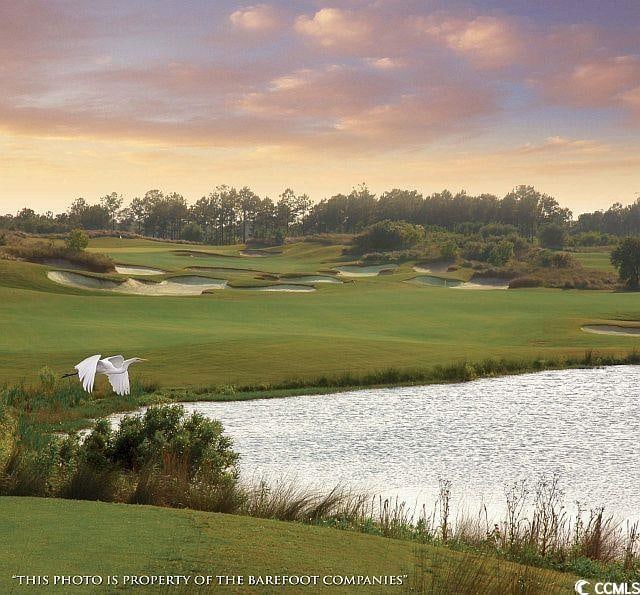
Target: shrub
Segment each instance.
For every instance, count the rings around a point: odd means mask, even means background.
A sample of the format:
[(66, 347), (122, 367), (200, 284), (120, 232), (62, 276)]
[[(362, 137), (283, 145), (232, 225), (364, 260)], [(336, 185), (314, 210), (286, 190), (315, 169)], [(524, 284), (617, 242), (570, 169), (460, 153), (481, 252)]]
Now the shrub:
[(81, 266), (93, 272), (104, 273), (109, 272), (114, 270), (114, 264), (111, 258), (103, 254), (96, 254), (91, 252), (71, 250), (65, 246), (56, 245), (52, 242), (36, 241), (38, 242), (22, 242), (5, 247), (4, 251), (12, 257), (23, 260), (36, 263), (45, 263), (58, 260)]
[(84, 231), (79, 229), (74, 229), (76, 230), (71, 231), (68, 237), (65, 242), (67, 249), (71, 252), (81, 252), (86, 249), (89, 243), (89, 237)]
[(539, 228), (538, 237), (540, 243), (543, 247), (560, 249), (565, 245), (566, 239), (566, 234), (564, 228), (558, 224), (552, 223)]
[(510, 236), (517, 234), (517, 229), (514, 225), (497, 223), (493, 223), (482, 226), (479, 231), (481, 235), (485, 238), (491, 237)]
[(618, 270), (620, 278), (626, 285), (629, 289), (638, 289), (640, 282), (640, 238), (630, 236), (621, 241), (611, 254), (611, 262)]
[(194, 242), (201, 242), (204, 240), (205, 234), (203, 229), (198, 223), (194, 222), (189, 222), (182, 230), (181, 235), (181, 239)]
[(143, 415), (130, 416), (123, 419), (118, 429), (108, 439), (108, 459), (126, 469), (137, 470), (160, 463), (164, 456), (174, 456), (184, 462), (191, 477), (206, 471), (208, 478), (220, 479), (237, 476), (236, 466), (238, 455), (233, 451), (230, 438), (223, 435), (223, 429), (220, 422), (208, 419), (197, 413), (185, 418), (182, 406), (150, 407)]
[(524, 288), (540, 287), (543, 285), (543, 281), (541, 278), (533, 276), (522, 276), (511, 280), (509, 284), (509, 289)]
[(423, 227), (400, 221), (383, 220), (369, 227), (363, 232), (354, 238), (354, 247), (361, 253), (373, 251), (400, 250), (410, 248), (425, 239), (425, 232)]
[(570, 253), (564, 252), (553, 252), (549, 250), (541, 250), (536, 255), (535, 261), (540, 266), (550, 268), (569, 268), (574, 267), (578, 264)]
[(501, 266), (513, 258), (514, 254), (514, 248), (512, 243), (507, 240), (502, 240), (494, 245), (489, 255), (488, 260), (490, 263), (496, 266)]
[(448, 241), (441, 245), (440, 248), (441, 258), (448, 260), (455, 260), (459, 254), (459, 250), (457, 244), (453, 241)]

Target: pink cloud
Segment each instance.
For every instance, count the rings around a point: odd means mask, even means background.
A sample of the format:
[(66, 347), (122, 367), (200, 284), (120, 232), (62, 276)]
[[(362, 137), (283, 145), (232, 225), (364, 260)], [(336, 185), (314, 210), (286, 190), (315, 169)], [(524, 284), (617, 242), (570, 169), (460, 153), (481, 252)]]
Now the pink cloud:
[(302, 15), (297, 18), (294, 28), (297, 32), (314, 40), (324, 47), (333, 48), (356, 48), (370, 45), (373, 41), (374, 26), (368, 15), (362, 12), (358, 12), (336, 8), (322, 8), (312, 16)]
[(428, 143), (439, 137), (462, 132), (466, 133), (476, 128), (479, 119), (494, 114), (498, 109), (493, 94), (485, 90), (476, 90), (473, 94), (469, 94), (466, 89), (454, 85), (426, 88), (422, 94), (404, 95), (395, 101), (379, 105), (355, 115), (343, 118), (337, 125), (337, 129), (350, 135), (364, 143), (374, 141), (396, 146), (413, 146)]
[(279, 10), (270, 5), (264, 4), (261, 4), (234, 11), (229, 18), (232, 24), (237, 27), (252, 32), (265, 32), (274, 30), (280, 28), (283, 24), (283, 17)]
[(332, 65), (319, 70), (303, 69), (272, 80), (269, 88), (263, 91), (247, 95), (241, 102), (242, 108), (250, 112), (309, 119), (314, 118), (334, 118), (356, 113), (373, 106), (393, 90), (393, 82), (379, 75), (360, 71), (354, 68), (340, 65)]
[(462, 18), (443, 13), (418, 19), (415, 26), (421, 31), (441, 42), (454, 51), (462, 55), (472, 63), (481, 68), (493, 69), (511, 65), (520, 61), (525, 53), (525, 43), (520, 26), (512, 19), (504, 17), (484, 16), (480, 15), (473, 18)]
[(624, 98), (640, 83), (640, 59), (636, 56), (625, 55), (621, 56), (598, 58), (572, 65), (567, 73), (562, 71), (546, 78), (537, 79), (535, 83), (549, 100), (578, 107), (606, 107), (629, 104)]

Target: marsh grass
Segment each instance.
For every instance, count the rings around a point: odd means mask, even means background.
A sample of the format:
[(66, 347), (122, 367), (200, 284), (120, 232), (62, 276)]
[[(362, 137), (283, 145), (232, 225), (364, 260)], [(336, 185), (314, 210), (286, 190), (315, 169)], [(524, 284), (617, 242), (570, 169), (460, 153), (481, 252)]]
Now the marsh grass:
[(566, 593), (566, 584), (561, 583), (556, 572), (514, 564), (499, 563), (496, 558), (484, 553), (463, 552), (454, 557), (445, 556), (441, 554), (431, 555), (423, 549), (417, 549), (415, 554), (416, 562), (409, 572), (401, 592), (431, 595), (449, 595), (453, 593), (457, 595), (551, 595)]

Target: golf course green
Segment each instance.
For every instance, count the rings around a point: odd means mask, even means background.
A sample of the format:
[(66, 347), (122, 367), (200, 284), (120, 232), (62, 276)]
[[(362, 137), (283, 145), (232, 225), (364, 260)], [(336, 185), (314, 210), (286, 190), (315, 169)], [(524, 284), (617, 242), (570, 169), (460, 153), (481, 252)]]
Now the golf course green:
[[(640, 298), (633, 292), (538, 289), (498, 291), (455, 291), (449, 288), (403, 282), (416, 277), (411, 261), (386, 274), (347, 280), (343, 283), (304, 282), (316, 291), (240, 291), (236, 289), (296, 283), (295, 276), (331, 275), (331, 270), (351, 261), (341, 255), (342, 247), (310, 241), (286, 245), (281, 252), (258, 258), (241, 256), (242, 246), (199, 248), (196, 257), (182, 245), (138, 239), (93, 239), (88, 250), (110, 254), (117, 264), (156, 268), (166, 272), (155, 281), (188, 274), (226, 280), (228, 287), (193, 296), (146, 296), (66, 287), (47, 278), (47, 273), (62, 268), (0, 259), (0, 352), (6, 364), (0, 368), (0, 383), (32, 379), (44, 364), (61, 373), (91, 353), (136, 355), (150, 360), (137, 373), (166, 387), (182, 387), (279, 382), (294, 378), (312, 378), (322, 374), (365, 373), (387, 368), (409, 369), (466, 360), (479, 361), (488, 357), (537, 358), (583, 353), (590, 348), (603, 353), (626, 352), (639, 344), (636, 337), (584, 333), (581, 326), (639, 319)], [(466, 281), (472, 271), (463, 269), (452, 274)], [(123, 281), (128, 277), (114, 274), (101, 276)]]

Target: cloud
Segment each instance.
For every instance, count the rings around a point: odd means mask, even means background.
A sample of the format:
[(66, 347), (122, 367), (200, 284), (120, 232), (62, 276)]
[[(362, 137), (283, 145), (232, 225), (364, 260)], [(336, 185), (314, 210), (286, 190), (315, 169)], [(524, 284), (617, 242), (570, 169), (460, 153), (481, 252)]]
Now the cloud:
[(525, 45), (520, 27), (515, 20), (504, 17), (485, 16), (481, 15), (471, 18), (462, 18), (443, 13), (418, 19), (415, 25), (419, 30), (447, 45), (451, 49), (460, 54), (479, 67), (489, 69), (500, 68), (517, 63), (522, 59), (525, 51)]
[(352, 137), (353, 141), (357, 140), (363, 145), (373, 142), (395, 147), (413, 147), (426, 144), (444, 136), (457, 133), (468, 134), (477, 129), (477, 123), (481, 118), (494, 114), (498, 108), (493, 94), (489, 90), (477, 89), (472, 96), (463, 88), (454, 85), (429, 87), (421, 94), (403, 95), (398, 100), (384, 104), (377, 105), (370, 109), (342, 119), (337, 125), (337, 129)]
[(342, 65), (331, 65), (318, 70), (303, 69), (272, 80), (267, 90), (247, 95), (241, 102), (241, 106), (249, 112), (299, 118), (310, 121), (316, 118), (332, 119), (358, 113), (373, 106), (389, 97), (393, 90), (394, 82), (382, 76)]
[(640, 86), (639, 86), (625, 92), (621, 94), (620, 98), (624, 106), (628, 108), (635, 115), (640, 119)]
[(370, 66), (370, 67), (382, 70), (391, 70), (401, 68), (404, 66), (404, 61), (387, 57), (383, 57), (381, 58), (366, 58), (364, 62)]
[(591, 139), (571, 139), (559, 135), (548, 137), (542, 143), (528, 143), (508, 152), (511, 153), (525, 155), (540, 155), (576, 154), (597, 154), (609, 152), (611, 149), (610, 145)]
[(312, 16), (302, 15), (297, 18), (295, 24), (295, 30), (302, 35), (312, 39), (321, 45), (328, 48), (356, 48), (370, 46), (373, 40), (374, 25), (366, 14), (337, 8), (322, 8)]
[(229, 18), (232, 24), (237, 27), (252, 32), (266, 32), (278, 29), (283, 25), (283, 16), (279, 10), (270, 5), (264, 4), (261, 4), (234, 11)]
[(535, 80), (534, 84), (540, 88), (545, 97), (554, 102), (570, 105), (576, 107), (610, 107), (614, 106), (633, 107), (633, 91), (640, 83), (640, 57), (632, 55), (604, 57), (578, 63), (570, 67), (568, 72), (561, 71), (549, 77)]

